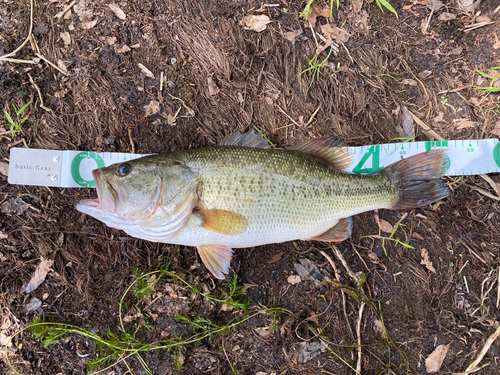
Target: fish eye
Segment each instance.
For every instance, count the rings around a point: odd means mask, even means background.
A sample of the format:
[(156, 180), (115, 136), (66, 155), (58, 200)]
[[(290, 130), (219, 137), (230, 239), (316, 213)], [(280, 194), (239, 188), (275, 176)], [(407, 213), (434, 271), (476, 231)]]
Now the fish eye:
[(122, 163), (118, 168), (117, 171), (117, 175), (121, 177), (123, 177), (129, 174), (130, 173), (132, 168), (130, 164), (126, 163)]

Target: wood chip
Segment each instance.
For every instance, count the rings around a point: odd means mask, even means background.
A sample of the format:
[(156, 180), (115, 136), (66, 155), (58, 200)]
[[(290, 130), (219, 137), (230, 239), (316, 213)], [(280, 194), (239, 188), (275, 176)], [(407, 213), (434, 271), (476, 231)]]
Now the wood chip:
[(69, 33), (70, 32), (62, 32), (60, 35), (60, 37), (63, 41), (65, 45), (70, 45), (71, 43), (71, 37)]
[(436, 271), (431, 261), (430, 260), (428, 252), (425, 248), (422, 248), (421, 252), (422, 260), (420, 263), (420, 264), (425, 265), (426, 268), (430, 271), (434, 273), (436, 273)]
[(323, 34), (326, 38), (330, 38), (340, 43), (344, 43), (348, 41), (350, 35), (349, 34), (345, 29), (334, 26), (336, 27), (334, 27), (329, 24), (325, 24), (320, 26), (321, 30)]
[(81, 26), (84, 30), (88, 30), (93, 28), (97, 24), (98, 20), (92, 20), (94, 21), (90, 21), (82, 23)]
[(116, 52), (120, 54), (123, 53), (129, 52), (132, 49), (126, 45), (121, 46), (123, 47), (117, 49)]
[(209, 93), (210, 96), (214, 96), (219, 94), (220, 93), (220, 89), (217, 86), (215, 82), (212, 77), (208, 77), (207, 80), (208, 87)]
[(138, 66), (141, 70), (143, 74), (150, 78), (154, 79), (155, 77), (153, 73), (147, 68), (142, 64), (140, 63), (138, 63)]
[(442, 21), (447, 21), (451, 20), (456, 19), (457, 16), (455, 14), (447, 12), (444, 12), (439, 15), (438, 19)]
[(418, 85), (418, 82), (416, 80), (410, 79), (404, 79), (400, 82), (405, 85), (416, 86)]
[(0, 174), (4, 175), (4, 176), (8, 177), (9, 171), (9, 164), (5, 162), (1, 161), (0, 162)]
[(302, 281), (300, 276), (296, 275), (292, 275), (287, 278), (287, 282), (292, 285), (295, 285), (301, 282)]
[(283, 37), (287, 40), (293, 43), (297, 37), (301, 35), (303, 32), (302, 28), (300, 28), (294, 31), (286, 32), (283, 33)]
[(121, 9), (118, 5), (114, 4), (108, 4), (108, 6), (110, 9), (119, 19), (124, 20), (125, 20), (127, 16), (126, 15)]

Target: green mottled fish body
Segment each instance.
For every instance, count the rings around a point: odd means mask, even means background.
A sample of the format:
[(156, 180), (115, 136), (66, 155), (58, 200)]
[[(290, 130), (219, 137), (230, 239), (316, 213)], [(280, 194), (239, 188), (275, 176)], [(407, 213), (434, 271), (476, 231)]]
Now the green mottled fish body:
[(217, 243), (236, 248), (249, 247), (298, 239), (310, 239), (325, 232), (336, 224), (339, 219), (370, 210), (390, 207), (397, 198), (397, 189), (385, 173), (369, 176), (364, 176), (342, 173), (336, 170), (326, 161), (316, 156), (293, 150), (260, 149), (241, 147), (219, 147), (189, 150), (153, 158), (172, 157), (182, 162), (198, 177), (201, 183), (200, 198), (206, 209), (214, 209), (225, 210), (242, 215), (248, 220), (248, 228), (244, 233), (237, 235), (225, 235), (201, 228), (196, 217), (173, 238), (168, 242), (192, 246), (198, 246), (204, 243)]
[(350, 236), (352, 225), (351, 215), (379, 208), (406, 209), (426, 205), (447, 196), (448, 189), (440, 179), (446, 167), (444, 150), (434, 150), (402, 160), (373, 175), (355, 175), (342, 172), (353, 160), (345, 147), (328, 136), (304, 141), (287, 149), (271, 149), (262, 137), (252, 133), (227, 136), (222, 146), (202, 149), (187, 150), (145, 157), (99, 169), (93, 171), (99, 198), (80, 201), (75, 208), (90, 215), (112, 227), (126, 231), (131, 236), (153, 241), (197, 247), (202, 260), (215, 277), (222, 278), (229, 271), (232, 249), (300, 239), (333, 242), (342, 241)]

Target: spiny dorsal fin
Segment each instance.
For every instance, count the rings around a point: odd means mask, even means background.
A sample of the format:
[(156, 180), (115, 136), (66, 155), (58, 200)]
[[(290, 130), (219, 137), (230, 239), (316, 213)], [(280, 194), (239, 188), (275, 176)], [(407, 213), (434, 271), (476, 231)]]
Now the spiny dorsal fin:
[(250, 132), (245, 133), (241, 133), (237, 132), (237, 133), (231, 135), (227, 135), (221, 143), (220, 145), (225, 146), (235, 146), (255, 148), (259, 148), (266, 149), (270, 148), (268, 141), (264, 138), (262, 134), (257, 134), (252, 130), (248, 131)]
[(203, 221), (201, 226), (205, 229), (226, 235), (237, 235), (245, 232), (248, 226), (248, 220), (242, 215), (224, 210), (212, 209), (210, 210), (200, 210), (195, 213), (201, 216)]
[(349, 167), (352, 163), (354, 159), (352, 154), (348, 152), (348, 149), (346, 145), (336, 140), (330, 136), (323, 136), (323, 137), (306, 140), (298, 143), (291, 146), (288, 150), (296, 150), (311, 154), (326, 160), (337, 170), (341, 171)]
[(339, 219), (338, 223), (327, 231), (319, 235), (310, 239), (313, 240), (325, 242), (340, 242), (350, 237), (352, 230), (352, 218), (347, 218)]

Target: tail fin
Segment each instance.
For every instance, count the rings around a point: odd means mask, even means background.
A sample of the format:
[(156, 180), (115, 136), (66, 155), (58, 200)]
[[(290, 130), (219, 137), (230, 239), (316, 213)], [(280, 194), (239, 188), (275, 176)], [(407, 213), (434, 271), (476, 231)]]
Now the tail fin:
[(434, 150), (419, 154), (397, 162), (383, 169), (393, 181), (399, 190), (399, 197), (391, 209), (409, 209), (424, 206), (449, 196), (449, 190), (442, 180), (440, 179), (448, 167), (448, 161), (445, 157), (445, 150)]

